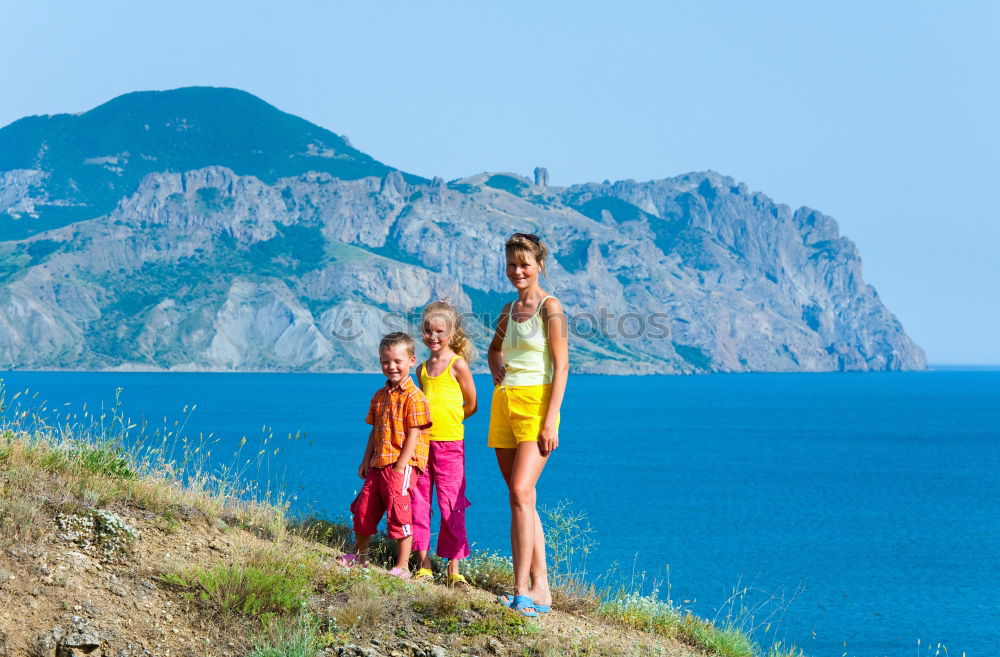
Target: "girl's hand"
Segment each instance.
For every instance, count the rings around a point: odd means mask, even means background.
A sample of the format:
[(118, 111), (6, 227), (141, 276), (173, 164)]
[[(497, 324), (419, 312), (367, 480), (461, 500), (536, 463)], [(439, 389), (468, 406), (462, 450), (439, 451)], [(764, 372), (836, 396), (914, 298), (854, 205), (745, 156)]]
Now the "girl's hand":
[(493, 378), (493, 382), (495, 386), (499, 386), (505, 378), (506, 371), (505, 367), (501, 366), (498, 371), (492, 372)]
[(369, 469), (368, 464), (368, 460), (364, 460), (360, 465), (358, 469), (358, 476), (363, 479), (366, 479), (368, 470)]
[(542, 428), (539, 435), (538, 444), (539, 449), (542, 455), (546, 456), (557, 448), (559, 442), (558, 431), (555, 425), (545, 424)]

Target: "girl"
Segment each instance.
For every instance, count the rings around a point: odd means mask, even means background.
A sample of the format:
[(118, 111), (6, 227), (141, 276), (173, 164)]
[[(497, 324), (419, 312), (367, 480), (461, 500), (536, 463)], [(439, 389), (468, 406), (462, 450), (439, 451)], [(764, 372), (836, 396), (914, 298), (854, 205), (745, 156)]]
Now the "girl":
[(470, 505), (465, 496), (466, 484), (464, 462), (464, 420), (477, 411), (476, 391), (468, 362), (474, 356), (472, 344), (461, 327), (461, 319), (454, 307), (444, 301), (436, 301), (425, 307), (422, 317), (423, 340), (431, 355), (418, 369), (418, 381), (430, 404), (433, 424), (430, 430), (430, 449), (427, 468), (421, 473), (412, 492), (413, 547), (421, 563), (414, 579), (421, 580), (434, 579), (429, 555), (431, 502), (431, 488), (436, 486), (440, 518), (437, 555), (448, 560), (447, 585), (467, 591), (470, 586), (459, 572), (459, 560), (468, 557), (470, 552), (465, 523), (465, 511)]
[(516, 233), (505, 243), (506, 274), (517, 293), (517, 299), (504, 307), (488, 352), (488, 361), (495, 387), (492, 401), (488, 445), (495, 448), (499, 467), (509, 490), (514, 581), (513, 595), (500, 596), (499, 601), (526, 616), (550, 611), (552, 597), (547, 578), (544, 537), (536, 506), (536, 484), (549, 456), (558, 446), (559, 413), (565, 390), (568, 373), (567, 325), (560, 303), (541, 288), (538, 277), (544, 270), (548, 250), (535, 234)]

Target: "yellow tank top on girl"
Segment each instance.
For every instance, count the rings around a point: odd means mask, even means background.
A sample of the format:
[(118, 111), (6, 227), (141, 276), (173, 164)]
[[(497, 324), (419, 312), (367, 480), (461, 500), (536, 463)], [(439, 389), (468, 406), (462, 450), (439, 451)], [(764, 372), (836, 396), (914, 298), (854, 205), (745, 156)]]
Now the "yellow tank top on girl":
[(428, 375), (425, 362), (420, 368), (418, 374), (421, 387), (430, 404), (432, 423), (428, 437), (432, 441), (456, 441), (464, 439), (464, 398), (461, 388), (452, 371), (452, 366), (459, 357), (455, 355), (450, 361), (442, 373), (434, 377)]

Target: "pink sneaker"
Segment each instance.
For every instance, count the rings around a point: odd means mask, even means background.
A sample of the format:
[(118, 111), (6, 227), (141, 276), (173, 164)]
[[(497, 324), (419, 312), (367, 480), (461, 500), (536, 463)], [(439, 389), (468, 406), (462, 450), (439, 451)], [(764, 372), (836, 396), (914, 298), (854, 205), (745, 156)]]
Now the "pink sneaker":
[(395, 567), (389, 571), (389, 575), (403, 580), (407, 580), (411, 579), (411, 574), (408, 569)]

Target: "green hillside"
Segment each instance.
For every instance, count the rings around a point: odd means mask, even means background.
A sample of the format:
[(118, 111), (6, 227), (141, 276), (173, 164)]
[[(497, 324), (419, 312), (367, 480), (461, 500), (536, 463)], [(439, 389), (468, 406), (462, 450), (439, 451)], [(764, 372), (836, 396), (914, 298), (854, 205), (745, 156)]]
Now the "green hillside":
[[(0, 171), (19, 169), (40, 169), (48, 175), (42, 186), (49, 201), (61, 204), (38, 204), (38, 218), (0, 214), (0, 240), (15, 239), (111, 211), (120, 199), (133, 193), (145, 174), (164, 171), (188, 171), (212, 165), (224, 166), (242, 175), (253, 175), (269, 183), (284, 177), (319, 171), (345, 180), (384, 175), (394, 169), (351, 147), (345, 138), (298, 117), (283, 112), (247, 92), (229, 88), (191, 87), (167, 91), (148, 91), (125, 94), (85, 113), (26, 117), (0, 129)], [(424, 182), (420, 177), (403, 174), (409, 183)]]

